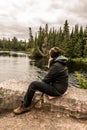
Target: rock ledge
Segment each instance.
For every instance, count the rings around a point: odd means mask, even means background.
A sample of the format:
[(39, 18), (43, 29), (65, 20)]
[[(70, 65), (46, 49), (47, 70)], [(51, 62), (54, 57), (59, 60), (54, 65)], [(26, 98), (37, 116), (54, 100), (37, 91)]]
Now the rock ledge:
[[(69, 87), (67, 91), (67, 93), (60, 97), (59, 97), (49, 100), (48, 96), (46, 95), (43, 96), (43, 102), (41, 104), (42, 107), (51, 111), (56, 112), (60, 111), (60, 112), (68, 114), (70, 116), (72, 116), (78, 118), (87, 118), (87, 90), (81, 89), (74, 87)], [(25, 81), (18, 81), (14, 79), (11, 80), (5, 81), (1, 83), (0, 84), (0, 110), (6, 110), (4, 109), (9, 110), (14, 109), (16, 107), (20, 104), (20, 99), (21, 101), (29, 84), (29, 82)], [(36, 101), (38, 97), (37, 93), (36, 92), (36, 96), (37, 98), (35, 99)]]

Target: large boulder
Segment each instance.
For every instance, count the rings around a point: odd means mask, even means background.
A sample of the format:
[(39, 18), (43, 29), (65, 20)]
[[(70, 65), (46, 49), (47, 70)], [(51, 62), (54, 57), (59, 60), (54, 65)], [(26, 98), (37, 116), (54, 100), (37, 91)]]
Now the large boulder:
[(71, 116), (78, 118), (87, 118), (87, 90), (74, 87), (69, 87), (66, 93), (63, 95), (59, 97), (55, 98), (51, 100), (49, 100), (49, 99), (45, 94), (44, 101), (44, 105), (47, 105), (50, 109), (52, 111), (59, 111), (63, 113), (65, 113)]
[(8, 80), (1, 83), (0, 84), (0, 110), (6, 110), (4, 109), (8, 110), (12, 109), (18, 106), (19, 105), (21, 100), (22, 100), (26, 90), (27, 90), (27, 88), (29, 84), (29, 82), (16, 80), (14, 79), (10, 80)]
[[(69, 114), (67, 115), (73, 116), (77, 118), (87, 118), (87, 90), (82, 89), (74, 87), (69, 87), (67, 91), (67, 93), (66, 93), (60, 97), (55, 98), (50, 100), (47, 95), (44, 94), (43, 98), (43, 102), (40, 102), (42, 107), (46, 109), (49, 108), (49, 110), (56, 112), (59, 112), (57, 111), (64, 113)], [(30, 82), (24, 81), (19, 81), (12, 79), (14, 80), (11, 80), (5, 81), (0, 84), (0, 110), (9, 110), (13, 109), (19, 105), (21, 100), (22, 100), (25, 93), (28, 87), (29, 83)], [(40, 95), (36, 94), (35, 96), (35, 100), (37, 100)]]

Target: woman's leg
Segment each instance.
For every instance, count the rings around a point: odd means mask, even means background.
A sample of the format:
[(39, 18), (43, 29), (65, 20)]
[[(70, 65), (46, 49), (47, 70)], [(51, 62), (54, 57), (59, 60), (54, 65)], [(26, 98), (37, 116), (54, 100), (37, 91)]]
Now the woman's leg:
[(29, 106), (31, 105), (31, 102), (35, 92), (37, 90), (41, 92), (45, 93), (51, 96), (59, 96), (59, 95), (55, 88), (43, 82), (36, 81), (32, 82), (29, 86), (27, 91), (24, 97), (24, 100), (22, 104), (17, 108), (12, 111), (16, 114), (20, 114), (25, 112), (29, 110), (28, 107)]
[(33, 81), (29, 86), (27, 91), (24, 97), (24, 101), (23, 101), (25, 106), (27, 107), (30, 106), (32, 99), (36, 90), (37, 90), (44, 93), (49, 95), (52, 96), (59, 96), (58, 93), (55, 88), (43, 82), (37, 81)]

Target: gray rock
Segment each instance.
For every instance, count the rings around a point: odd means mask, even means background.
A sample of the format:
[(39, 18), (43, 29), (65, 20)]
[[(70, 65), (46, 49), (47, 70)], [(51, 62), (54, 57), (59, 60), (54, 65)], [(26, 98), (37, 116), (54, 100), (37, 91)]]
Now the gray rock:
[[(72, 116), (78, 118), (87, 118), (87, 90), (74, 87), (69, 87), (67, 91), (67, 93), (66, 93), (60, 97), (59, 97), (52, 99), (49, 100), (48, 96), (44, 94), (43, 99), (39, 104), (39, 108), (43, 106), (43, 108), (47, 109), (54, 112), (59, 112), (57, 111), (70, 115), (68, 116)], [(19, 106), (20, 102), (23, 98), (29, 84), (29, 82), (20, 81), (14, 80), (7, 80), (9, 81), (5, 81), (0, 84), (0, 110), (4, 110), (5, 109), (9, 110), (13, 109), (18, 106)], [(36, 93), (35, 96), (35, 100), (39, 100), (37, 99), (40, 98), (41, 93)], [(42, 106), (41, 104), (42, 102)], [(37, 104), (36, 106), (38, 106)]]
[(66, 94), (65, 94), (60, 97), (55, 98), (51, 100), (50, 101), (46, 95), (45, 94), (44, 100), (44, 104), (50, 104), (50, 110), (53, 111), (62, 111), (60, 112), (65, 113), (71, 116), (78, 118), (87, 118), (87, 90), (82, 89), (74, 87), (69, 87)]
[(21, 100), (22, 100), (24, 95), (29, 83), (28, 82), (18, 81), (13, 79), (11, 80), (5, 81), (1, 83), (0, 84), (0, 110), (5, 109), (9, 110), (14, 108), (18, 106), (19, 105)]

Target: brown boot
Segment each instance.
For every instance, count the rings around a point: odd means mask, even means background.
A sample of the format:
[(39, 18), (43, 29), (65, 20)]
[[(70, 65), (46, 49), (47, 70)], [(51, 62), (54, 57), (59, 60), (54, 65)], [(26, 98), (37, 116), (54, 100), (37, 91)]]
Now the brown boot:
[(17, 108), (12, 111), (16, 114), (21, 114), (29, 111), (29, 108), (24, 106), (24, 104), (22, 104)]

